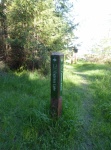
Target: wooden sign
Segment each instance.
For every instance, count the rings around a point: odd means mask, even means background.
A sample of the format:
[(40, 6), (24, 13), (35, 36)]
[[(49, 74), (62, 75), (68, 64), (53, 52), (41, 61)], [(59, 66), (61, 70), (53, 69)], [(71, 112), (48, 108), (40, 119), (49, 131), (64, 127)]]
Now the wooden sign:
[(63, 83), (63, 71), (64, 55), (62, 53), (56, 52), (54, 53), (52, 53), (51, 58), (51, 105), (52, 115), (55, 115), (60, 116), (62, 108), (62, 99)]

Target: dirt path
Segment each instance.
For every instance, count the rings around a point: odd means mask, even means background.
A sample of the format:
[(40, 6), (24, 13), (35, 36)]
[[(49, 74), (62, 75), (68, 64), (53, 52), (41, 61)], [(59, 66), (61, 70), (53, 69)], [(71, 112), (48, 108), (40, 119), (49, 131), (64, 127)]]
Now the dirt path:
[(79, 130), (80, 133), (78, 139), (79, 137), (78, 141), (80, 142), (80, 144), (77, 149), (78, 150), (93, 150), (93, 139), (91, 137), (91, 133), (90, 129), (91, 123), (93, 120), (92, 114), (93, 102), (93, 92), (89, 85), (90, 85), (90, 81), (88, 79), (86, 74), (84, 73), (82, 73), (76, 72), (77, 75), (81, 77), (80, 83), (81, 85), (81, 90), (83, 94), (81, 96), (81, 104), (80, 108), (78, 105), (79, 110), (78, 108), (78, 119), (81, 124), (81, 126)]

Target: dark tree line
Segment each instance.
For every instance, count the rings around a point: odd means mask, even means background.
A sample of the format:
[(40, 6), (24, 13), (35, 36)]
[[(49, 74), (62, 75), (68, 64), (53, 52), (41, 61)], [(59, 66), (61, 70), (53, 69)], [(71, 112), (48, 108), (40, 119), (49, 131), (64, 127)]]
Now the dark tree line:
[(75, 25), (70, 21), (68, 20), (71, 20), (65, 16), (68, 12), (69, 7), (71, 6), (68, 0), (24, 0), (1, 0), (0, 7), (0, 59), (4, 61), (11, 69), (17, 69), (21, 67), (21, 66), (27, 69), (35, 69), (42, 68), (46, 73), (48, 70), (50, 57), (50, 53), (53, 51), (60, 51), (65, 49), (65, 44), (66, 46), (67, 41), (65, 40), (67, 36), (72, 36), (72, 32), (75, 27)]

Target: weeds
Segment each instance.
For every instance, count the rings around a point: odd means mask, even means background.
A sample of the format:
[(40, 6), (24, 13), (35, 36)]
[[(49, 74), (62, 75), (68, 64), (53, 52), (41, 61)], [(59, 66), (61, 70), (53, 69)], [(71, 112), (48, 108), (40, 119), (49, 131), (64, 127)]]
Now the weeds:
[[(64, 78), (63, 99), (63, 103), (62, 116), (57, 119), (53, 119), (50, 115), (50, 81), (49, 77), (44, 77), (36, 71), (32, 73), (33, 72), (22, 71), (24, 72), (12, 72), (8, 73), (1, 71), (0, 74), (0, 149), (23, 150), (63, 150), (84, 150), (84, 149), (88, 150), (93, 149), (97, 150), (101, 149), (110, 150), (111, 146), (110, 142), (111, 140), (111, 94), (110, 90), (111, 86), (111, 79), (110, 66), (105, 65), (93, 64), (81, 64), (83, 63), (72, 66), (70, 65), (65, 65), (64, 70)], [(91, 109), (87, 108), (92, 105)]]

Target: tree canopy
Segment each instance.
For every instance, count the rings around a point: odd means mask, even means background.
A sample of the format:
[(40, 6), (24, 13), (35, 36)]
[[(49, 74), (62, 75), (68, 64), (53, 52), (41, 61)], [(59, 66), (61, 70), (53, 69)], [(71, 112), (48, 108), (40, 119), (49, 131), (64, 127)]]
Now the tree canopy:
[(11, 0), (1, 0), (0, 7), (0, 22), (1, 20), (0, 28), (1, 26), (0, 34), (2, 35), (0, 39), (0, 53), (3, 52), (6, 63), (8, 64), (10, 68), (15, 69), (20, 68), (18, 67), (24, 66), (27, 68), (43, 68), (47, 70), (47, 69), (49, 65), (49, 57), (51, 52), (54, 51), (59, 51), (65, 49), (65, 45), (67, 42), (66, 38), (68, 34), (68, 37), (72, 36), (75, 25), (69, 20), (71, 19), (66, 17), (71, 6), (71, 5), (68, 0), (15, 0), (9, 1)]

